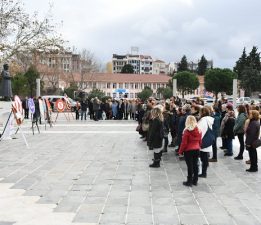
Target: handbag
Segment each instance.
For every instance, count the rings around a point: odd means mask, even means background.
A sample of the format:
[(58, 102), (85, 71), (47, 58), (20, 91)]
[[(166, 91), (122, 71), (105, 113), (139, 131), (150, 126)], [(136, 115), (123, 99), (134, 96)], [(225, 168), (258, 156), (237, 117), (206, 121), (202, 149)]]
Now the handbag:
[(142, 129), (144, 132), (148, 131), (149, 127), (149, 123), (142, 123)]
[(255, 149), (261, 146), (261, 139), (258, 139), (254, 141), (252, 145), (253, 148)]
[(213, 143), (215, 139), (215, 136), (213, 130), (208, 126), (207, 132), (205, 134), (202, 140), (201, 149), (202, 149), (212, 146)]

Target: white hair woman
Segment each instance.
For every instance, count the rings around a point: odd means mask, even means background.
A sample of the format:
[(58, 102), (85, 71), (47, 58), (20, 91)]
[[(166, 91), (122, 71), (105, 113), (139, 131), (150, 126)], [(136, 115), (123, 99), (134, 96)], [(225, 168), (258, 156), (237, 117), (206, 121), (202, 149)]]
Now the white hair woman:
[(188, 116), (185, 122), (185, 128), (183, 133), (182, 140), (179, 150), (180, 155), (184, 153), (185, 160), (187, 165), (188, 176), (187, 177), (187, 181), (183, 182), (183, 185), (188, 186), (197, 185), (198, 179), (198, 159), (200, 150), (201, 142), (201, 133), (198, 128), (196, 118), (193, 116)]
[(150, 167), (154, 167), (155, 168), (160, 167), (160, 162), (162, 153), (161, 150), (163, 138), (164, 137), (163, 130), (163, 118), (162, 111), (158, 108), (156, 107), (151, 110), (151, 117), (152, 121), (149, 128), (148, 135), (149, 150), (154, 150), (154, 160)]

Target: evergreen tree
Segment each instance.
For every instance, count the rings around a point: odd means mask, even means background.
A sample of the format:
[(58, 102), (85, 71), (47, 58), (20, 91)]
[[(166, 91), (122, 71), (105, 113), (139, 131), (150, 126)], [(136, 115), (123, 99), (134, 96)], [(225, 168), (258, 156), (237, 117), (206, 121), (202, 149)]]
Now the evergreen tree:
[(30, 66), (27, 71), (24, 75), (25, 79), (26, 77), (27, 83), (27, 87), (30, 92), (29, 93), (30, 96), (34, 96), (36, 92), (36, 79), (39, 78), (40, 78), (40, 74), (37, 70), (36, 67), (32, 66)]
[(131, 64), (127, 64), (125, 65), (124, 65), (121, 71), (121, 73), (132, 74), (134, 73), (134, 69), (132, 65)]
[(244, 46), (243, 52), (241, 56), (236, 63), (236, 65), (233, 70), (236, 74), (237, 72), (238, 78), (240, 81), (242, 78), (242, 73), (246, 66), (248, 65), (247, 60), (247, 56), (245, 47)]
[(138, 93), (138, 98), (139, 98), (144, 101), (148, 99), (148, 98), (152, 96), (153, 92), (153, 90), (149, 87), (146, 86), (142, 91)]
[(260, 53), (258, 52), (258, 48), (255, 46), (253, 46), (253, 47), (247, 58), (247, 65), (258, 71), (261, 71), (260, 57)]
[(196, 89), (198, 88), (199, 84), (198, 78), (197, 78), (196, 74), (192, 73), (188, 71), (182, 71), (184, 72), (180, 72), (175, 75), (174, 78), (177, 79), (177, 87), (178, 89), (181, 93), (183, 98), (186, 93), (191, 93)]
[(251, 66), (247, 66), (242, 72), (242, 78), (240, 83), (240, 87), (244, 89), (245, 91), (245, 95), (247, 96), (251, 96), (252, 92), (260, 92), (261, 90), (261, 72)]
[(177, 72), (188, 71), (189, 71), (188, 66), (188, 64), (186, 56), (184, 55), (181, 60), (179, 64), (178, 65)]
[(205, 77), (205, 87), (207, 91), (214, 93), (215, 94), (217, 100), (218, 93), (222, 92), (226, 92), (226, 94), (232, 94), (233, 83), (233, 79), (236, 78), (236, 74), (229, 69), (225, 69), (215, 68), (216, 69), (211, 69), (206, 72)]
[(204, 55), (203, 54), (198, 64), (198, 69), (197, 71), (198, 75), (205, 75), (205, 71), (206, 73), (208, 63)]

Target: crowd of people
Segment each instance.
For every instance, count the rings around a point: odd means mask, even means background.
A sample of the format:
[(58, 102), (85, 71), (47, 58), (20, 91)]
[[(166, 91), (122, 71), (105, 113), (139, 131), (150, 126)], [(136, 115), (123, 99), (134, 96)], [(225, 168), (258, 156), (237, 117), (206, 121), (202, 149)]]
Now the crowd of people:
[[(169, 147), (173, 147), (180, 160), (185, 160), (188, 172), (187, 180), (182, 183), (187, 186), (197, 185), (198, 177), (207, 178), (207, 170), (210, 162), (218, 162), (217, 153), (218, 148), (224, 150), (224, 157), (233, 157), (235, 148), (233, 144), (233, 140), (237, 135), (240, 145), (239, 154), (233, 158), (236, 160), (243, 160), (243, 154), (246, 148), (250, 159), (245, 162), (251, 166), (245, 171), (250, 172), (257, 172), (258, 168), (257, 153), (256, 149), (259, 145), (260, 141), (260, 131), (261, 111), (259, 106), (255, 105), (240, 105), (234, 110), (233, 105), (229, 103), (224, 99), (215, 102), (213, 106), (206, 105), (199, 99), (182, 102), (179, 98), (173, 97), (167, 100), (158, 101), (153, 98), (149, 98), (146, 104), (137, 101), (137, 117), (138, 123), (137, 130), (144, 141), (146, 141), (149, 149), (154, 151), (153, 163), (149, 166), (155, 168), (160, 167), (162, 154), (167, 153)], [(222, 142), (222, 146), (217, 147), (217, 138), (221, 137)], [(171, 136), (171, 142), (168, 141)]]
[(88, 99), (76, 102), (75, 113), (76, 120), (86, 120), (88, 116), (88, 114), (90, 119), (95, 121), (102, 120), (112, 120), (110, 119), (117, 120), (126, 120), (130, 119), (134, 120), (136, 119), (137, 105), (137, 100), (133, 100), (121, 99), (118, 100), (114, 99), (110, 99), (110, 98), (103, 101), (100, 100), (96, 97), (89, 100)]

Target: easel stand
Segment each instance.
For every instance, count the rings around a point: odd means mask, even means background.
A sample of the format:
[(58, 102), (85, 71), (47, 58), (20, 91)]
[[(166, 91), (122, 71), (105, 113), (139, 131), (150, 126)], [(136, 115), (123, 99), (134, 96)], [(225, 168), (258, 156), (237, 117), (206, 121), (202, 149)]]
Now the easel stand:
[(11, 112), (10, 112), (6, 123), (3, 131), (0, 137), (0, 141), (1, 141), (7, 127), (7, 125), (10, 119), (12, 114), (12, 109)]

